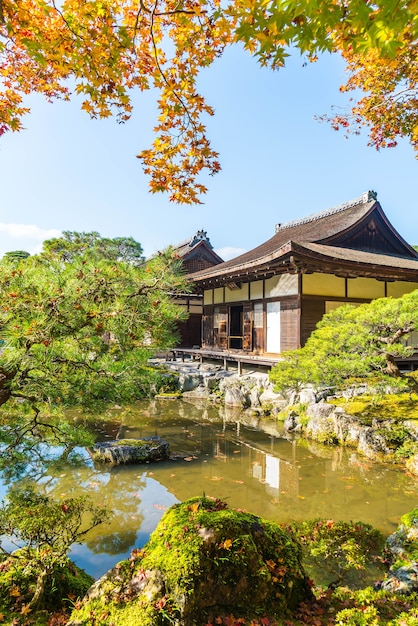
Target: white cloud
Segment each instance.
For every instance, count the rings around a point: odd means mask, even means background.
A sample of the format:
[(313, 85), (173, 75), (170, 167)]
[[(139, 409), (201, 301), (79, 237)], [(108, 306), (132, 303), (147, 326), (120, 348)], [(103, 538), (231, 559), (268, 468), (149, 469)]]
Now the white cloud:
[(216, 253), (225, 261), (232, 259), (248, 251), (244, 248), (237, 248), (229, 246), (225, 246), (227, 247), (220, 248), (215, 250)]
[(14, 250), (25, 250), (33, 255), (42, 249), (42, 243), (47, 239), (61, 236), (61, 231), (54, 229), (44, 229), (32, 224), (26, 224), (0, 223), (0, 257), (6, 252)]
[(0, 233), (4, 233), (8, 236), (14, 238), (30, 238), (39, 241), (43, 241), (48, 238), (57, 237), (61, 235), (61, 231), (54, 229), (44, 229), (32, 224), (26, 224), (0, 223)]

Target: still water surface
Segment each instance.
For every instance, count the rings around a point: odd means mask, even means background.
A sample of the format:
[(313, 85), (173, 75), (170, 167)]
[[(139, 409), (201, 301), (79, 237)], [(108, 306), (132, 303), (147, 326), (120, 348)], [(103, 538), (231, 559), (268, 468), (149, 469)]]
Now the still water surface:
[(98, 434), (97, 439), (135, 437), (158, 435), (169, 442), (173, 459), (155, 464), (118, 466), (94, 465), (86, 454), (85, 464), (45, 475), (42, 481), (49, 492), (57, 497), (85, 494), (114, 513), (111, 523), (92, 532), (85, 544), (73, 547), (71, 557), (92, 576), (98, 577), (120, 560), (128, 556), (133, 547), (142, 547), (156, 526), (164, 511), (175, 502), (204, 494), (225, 499), (230, 505), (279, 522), (320, 517), (328, 519), (369, 522), (387, 535), (395, 529), (401, 516), (416, 506), (418, 499), (418, 481), (401, 470), (381, 463), (372, 463), (353, 452), (286, 437), (280, 424), (273, 420), (245, 417), (242, 413), (212, 406), (206, 407), (180, 401), (142, 401), (128, 410), (116, 411)]

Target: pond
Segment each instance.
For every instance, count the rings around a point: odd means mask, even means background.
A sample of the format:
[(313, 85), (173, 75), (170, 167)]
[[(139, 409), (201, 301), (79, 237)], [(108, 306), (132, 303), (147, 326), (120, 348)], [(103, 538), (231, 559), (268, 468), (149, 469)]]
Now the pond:
[(223, 407), (200, 405), (178, 400), (141, 401), (128, 409), (114, 410), (97, 432), (97, 440), (157, 435), (168, 441), (173, 459), (161, 463), (112, 467), (92, 463), (87, 451), (83, 451), (84, 463), (54, 471), (49, 469), (41, 481), (46, 491), (58, 498), (66, 496), (85, 494), (114, 513), (111, 522), (92, 531), (84, 544), (73, 546), (71, 558), (96, 579), (131, 552), (132, 548), (142, 546), (156, 526), (164, 511), (176, 502), (204, 494), (226, 500), (231, 507), (239, 508), (278, 522), (317, 518), (368, 522), (388, 535), (395, 529), (401, 516), (416, 506), (418, 495), (417, 479), (394, 466), (371, 462), (351, 450), (318, 445), (303, 439), (286, 436), (280, 423), (273, 419), (254, 417)]

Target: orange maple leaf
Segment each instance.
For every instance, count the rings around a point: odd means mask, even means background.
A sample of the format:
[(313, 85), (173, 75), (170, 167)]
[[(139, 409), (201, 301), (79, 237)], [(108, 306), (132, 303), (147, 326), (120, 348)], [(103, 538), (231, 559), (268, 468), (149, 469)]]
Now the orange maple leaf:
[(33, 610), (28, 606), (30, 605), (24, 605), (23, 607), (22, 605), (21, 613), (22, 615), (26, 615), (30, 613)]
[(230, 539), (226, 539), (225, 541), (219, 544), (219, 548), (223, 548), (227, 550), (230, 550), (233, 544), (233, 541)]

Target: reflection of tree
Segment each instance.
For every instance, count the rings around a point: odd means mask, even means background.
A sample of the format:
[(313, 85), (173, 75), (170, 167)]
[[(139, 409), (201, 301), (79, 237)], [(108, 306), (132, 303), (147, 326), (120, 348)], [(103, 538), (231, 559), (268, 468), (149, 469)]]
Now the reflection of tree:
[(138, 475), (138, 466), (108, 468), (103, 466), (94, 467), (87, 463), (84, 467), (79, 467), (69, 472), (54, 475), (54, 481), (52, 493), (58, 498), (75, 494), (87, 494), (95, 505), (103, 507), (113, 513), (112, 518), (108, 524), (89, 533), (84, 544), (94, 553), (117, 554), (128, 550), (135, 545), (136, 535), (144, 520), (144, 516), (140, 509), (141, 502), (140, 495), (145, 486), (145, 481), (143, 477)]
[(116, 555), (126, 553), (135, 546), (137, 534), (137, 528), (133, 529), (110, 533), (102, 534), (92, 538), (91, 533), (84, 543), (90, 550), (93, 554), (103, 554)]
[[(28, 437), (18, 445), (14, 447), (8, 446), (7, 437), (3, 437), (3, 432), (0, 436), (0, 468), (2, 480), (5, 484), (12, 484), (24, 479), (29, 482), (38, 482), (44, 476), (47, 471), (62, 471), (63, 468), (76, 467), (80, 465), (84, 465), (85, 461), (79, 451), (72, 445), (66, 446), (61, 448), (49, 446), (45, 444), (40, 444), (37, 439), (32, 440)], [(2, 444), (6, 444), (4, 448)]]
[(84, 543), (94, 553), (120, 554), (127, 551), (135, 544), (137, 533), (144, 520), (144, 516), (140, 509), (141, 505), (140, 495), (145, 485), (145, 481), (138, 471), (138, 466), (109, 468), (105, 466), (93, 466), (90, 460), (81, 451), (70, 448), (60, 449), (38, 444), (30, 450), (20, 448), (14, 450), (13, 458), (6, 456), (0, 457), (0, 466), (3, 481), (9, 488), (22, 482), (36, 484), (43, 494), (51, 495), (58, 501), (64, 497), (88, 495), (94, 505), (102, 507), (113, 514), (110, 522), (93, 530), (88, 534)]

